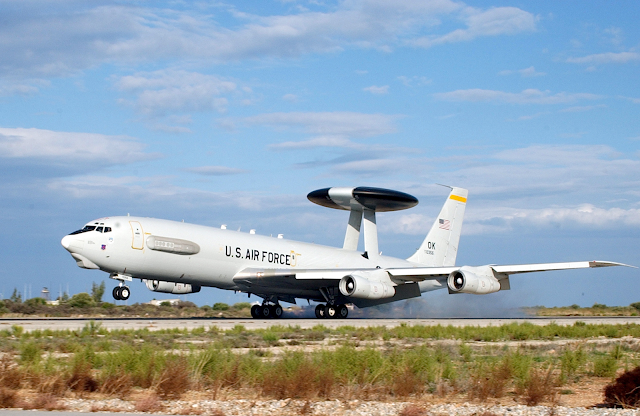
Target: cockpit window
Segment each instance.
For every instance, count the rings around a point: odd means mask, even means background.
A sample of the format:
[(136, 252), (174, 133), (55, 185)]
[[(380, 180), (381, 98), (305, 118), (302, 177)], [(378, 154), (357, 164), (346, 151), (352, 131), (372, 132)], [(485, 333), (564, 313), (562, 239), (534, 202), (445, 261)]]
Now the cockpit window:
[(101, 233), (103, 232), (103, 228), (105, 227), (99, 226), (101, 227), (97, 227), (96, 231)]
[(110, 227), (105, 227), (104, 229), (104, 233), (111, 232), (112, 230), (112, 228)]
[(92, 231), (96, 229), (96, 226), (90, 226), (88, 225), (83, 228), (79, 230), (73, 232), (68, 235), (74, 235), (84, 233), (90, 231)]

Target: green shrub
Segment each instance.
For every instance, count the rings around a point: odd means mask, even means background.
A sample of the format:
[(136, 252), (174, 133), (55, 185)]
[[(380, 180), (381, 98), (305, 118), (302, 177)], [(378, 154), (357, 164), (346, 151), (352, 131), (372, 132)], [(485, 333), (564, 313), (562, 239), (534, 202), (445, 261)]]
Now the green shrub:
[(567, 348), (563, 353), (560, 358), (561, 364), (561, 373), (560, 378), (563, 383), (571, 379), (576, 375), (580, 368), (584, 366), (587, 358), (586, 354), (581, 347), (573, 351)]
[(594, 358), (594, 364), (593, 375), (599, 377), (605, 377), (612, 378), (615, 376), (618, 366), (618, 362), (614, 357), (610, 355), (598, 357)]
[(213, 305), (213, 310), (218, 311), (225, 311), (229, 309), (229, 305), (225, 303), (222, 303), (218, 302)]
[(46, 301), (44, 298), (36, 297), (34, 298), (27, 299), (24, 303), (27, 305), (32, 306), (41, 306), (46, 305)]
[(88, 293), (82, 292), (72, 296), (67, 303), (70, 306), (76, 308), (83, 308), (95, 305), (94, 299)]
[(22, 365), (27, 366), (34, 365), (40, 362), (42, 352), (41, 348), (37, 343), (33, 342), (28, 342), (20, 345), (20, 358), (19, 360)]

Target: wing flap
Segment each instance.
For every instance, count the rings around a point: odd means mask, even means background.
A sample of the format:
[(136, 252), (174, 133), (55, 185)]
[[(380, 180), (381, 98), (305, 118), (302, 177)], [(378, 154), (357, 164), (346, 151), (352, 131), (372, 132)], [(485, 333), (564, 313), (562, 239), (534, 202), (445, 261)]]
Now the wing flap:
[(411, 282), (418, 282), (433, 278), (446, 277), (451, 273), (461, 268), (457, 266), (451, 266), (449, 267), (427, 267), (405, 268), (391, 268), (386, 270), (393, 279)]

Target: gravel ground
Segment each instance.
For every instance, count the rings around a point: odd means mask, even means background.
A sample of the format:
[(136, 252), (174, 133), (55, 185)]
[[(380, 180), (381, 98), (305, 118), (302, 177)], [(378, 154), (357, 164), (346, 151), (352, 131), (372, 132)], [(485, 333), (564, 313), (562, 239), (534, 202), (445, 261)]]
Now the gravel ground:
[[(168, 401), (162, 402), (163, 409), (156, 412), (157, 414), (235, 416), (269, 416), (308, 415), (355, 416), (397, 416), (405, 409), (412, 416), (439, 416), (450, 415), (463, 416), (482, 415), (485, 411), (496, 415), (515, 416), (602, 416), (609, 415), (640, 416), (640, 410), (625, 409), (556, 407), (515, 405), (511, 406), (498, 405), (452, 404), (440, 404), (434, 405), (404, 402), (348, 401), (321, 401), (309, 402), (302, 400), (232, 400)], [(100, 400), (64, 399), (62, 401), (70, 411), (87, 412), (105, 411), (116, 412), (136, 412), (134, 403), (118, 399)]]

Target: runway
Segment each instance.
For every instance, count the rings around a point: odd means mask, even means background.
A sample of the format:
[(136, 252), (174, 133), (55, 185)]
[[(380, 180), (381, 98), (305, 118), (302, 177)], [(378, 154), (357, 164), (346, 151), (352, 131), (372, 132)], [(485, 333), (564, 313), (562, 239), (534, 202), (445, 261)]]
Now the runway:
[(92, 321), (100, 324), (101, 328), (109, 330), (119, 330), (123, 329), (136, 330), (146, 329), (152, 331), (177, 328), (188, 329), (216, 327), (222, 330), (232, 329), (237, 325), (243, 325), (247, 330), (263, 329), (276, 325), (299, 327), (305, 329), (320, 325), (330, 328), (345, 326), (359, 327), (380, 326), (391, 328), (402, 324), (432, 326), (436, 325), (461, 327), (466, 326), (498, 326), (515, 322), (519, 323), (528, 322), (537, 325), (546, 325), (552, 322), (561, 325), (573, 325), (577, 320), (590, 324), (640, 324), (640, 317), (531, 317), (529, 318), (477, 318), (401, 319), (273, 319), (266, 320), (260, 319), (204, 318), (182, 318), (178, 319), (146, 318), (35, 318), (31, 319), (17, 318), (0, 319), (0, 330), (8, 330), (14, 325), (20, 326), (27, 332), (46, 329), (57, 330), (80, 330)]

